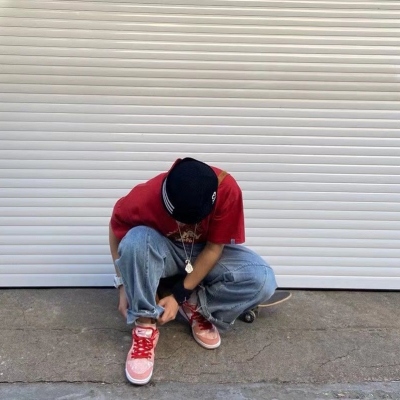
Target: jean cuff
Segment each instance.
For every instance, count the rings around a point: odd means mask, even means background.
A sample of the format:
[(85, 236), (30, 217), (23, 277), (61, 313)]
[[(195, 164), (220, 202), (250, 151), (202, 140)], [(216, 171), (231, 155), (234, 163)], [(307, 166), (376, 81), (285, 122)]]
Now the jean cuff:
[(129, 308), (127, 314), (127, 324), (133, 324), (137, 319), (142, 317), (145, 318), (149, 318), (157, 320), (164, 311), (164, 308), (158, 305), (156, 305), (155, 309), (152, 311), (139, 311), (136, 313), (132, 312)]
[(206, 297), (205, 290), (202, 286), (200, 286), (197, 291), (198, 299), (200, 306), (201, 314), (221, 331), (226, 331), (232, 327), (235, 321), (233, 321), (230, 323), (220, 320), (217, 319), (212, 316), (207, 307), (207, 301)]

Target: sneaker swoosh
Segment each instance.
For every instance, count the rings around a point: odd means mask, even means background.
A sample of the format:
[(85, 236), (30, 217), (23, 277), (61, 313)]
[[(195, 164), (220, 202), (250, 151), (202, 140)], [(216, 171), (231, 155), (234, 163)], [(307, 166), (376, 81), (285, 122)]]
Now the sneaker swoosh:
[(137, 336), (141, 337), (150, 338), (152, 336), (152, 332), (149, 330), (138, 328), (136, 328), (135, 332)]

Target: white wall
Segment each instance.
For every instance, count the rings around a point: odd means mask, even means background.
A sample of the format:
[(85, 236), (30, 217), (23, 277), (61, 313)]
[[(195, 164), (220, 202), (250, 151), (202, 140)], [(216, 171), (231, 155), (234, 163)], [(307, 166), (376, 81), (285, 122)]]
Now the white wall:
[(174, 0), (130, 2), (132, 1), (3, 1), (0, 11), (0, 286), (111, 285), (113, 270), (107, 244), (108, 221), (114, 202), (136, 184), (169, 167), (176, 157), (190, 155), (228, 170), (236, 177), (244, 190), (248, 244), (264, 256), (276, 270), (280, 286), (303, 287), (400, 289), (400, 184), (400, 86), (399, 81), (400, 3), (391, 1), (208, 1)]

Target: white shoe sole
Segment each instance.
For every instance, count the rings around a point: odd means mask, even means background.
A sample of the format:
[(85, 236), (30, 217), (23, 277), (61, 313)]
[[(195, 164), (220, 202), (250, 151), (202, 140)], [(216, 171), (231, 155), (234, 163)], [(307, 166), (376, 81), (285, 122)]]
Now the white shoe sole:
[(153, 372), (152, 372), (148, 378), (141, 380), (135, 379), (131, 377), (128, 373), (127, 369), (125, 369), (125, 373), (127, 378), (130, 383), (137, 385), (144, 385), (148, 383), (151, 379)]

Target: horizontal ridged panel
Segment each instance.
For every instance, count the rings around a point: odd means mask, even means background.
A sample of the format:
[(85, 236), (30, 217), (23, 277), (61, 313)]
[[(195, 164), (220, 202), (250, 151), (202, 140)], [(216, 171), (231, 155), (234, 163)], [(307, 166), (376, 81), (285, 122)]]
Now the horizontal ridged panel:
[(308, 108), (309, 111), (316, 110), (324, 110), (328, 109), (345, 110), (353, 109), (358, 110), (400, 110), (400, 103), (396, 101), (373, 101), (359, 100), (355, 101), (343, 100), (339, 101), (325, 100), (318, 100), (290, 99), (283, 100), (279, 99), (256, 99), (206, 98), (182, 97), (149, 97), (139, 96), (133, 97), (117, 96), (71, 95), (55, 95), (22, 93), (12, 93), (2, 94), (0, 91), (0, 102), (19, 101), (24, 102), (29, 101), (40, 104), (57, 101), (60, 104), (86, 104), (88, 103), (114, 106), (116, 104), (127, 105), (125, 104), (157, 107), (161, 106), (196, 107), (239, 107), (243, 106), (257, 108), (270, 107), (277, 108), (281, 107), (289, 109), (301, 109)]
[(110, 284), (113, 271), (108, 249), (108, 221), (114, 202), (135, 185), (169, 168), (174, 158), (191, 155), (230, 171), (243, 187), (248, 244), (266, 258), (276, 270), (280, 286), (308, 287), (400, 289), (399, 247), (400, 231), (400, 82), (397, 75), (400, 56), (400, 6), (397, 2), (337, 1), (245, 1), (143, 0), (139, 2), (16, 0), (2, 7), (0, 34), (0, 227), (0, 286), (87, 285), (101, 286)]

